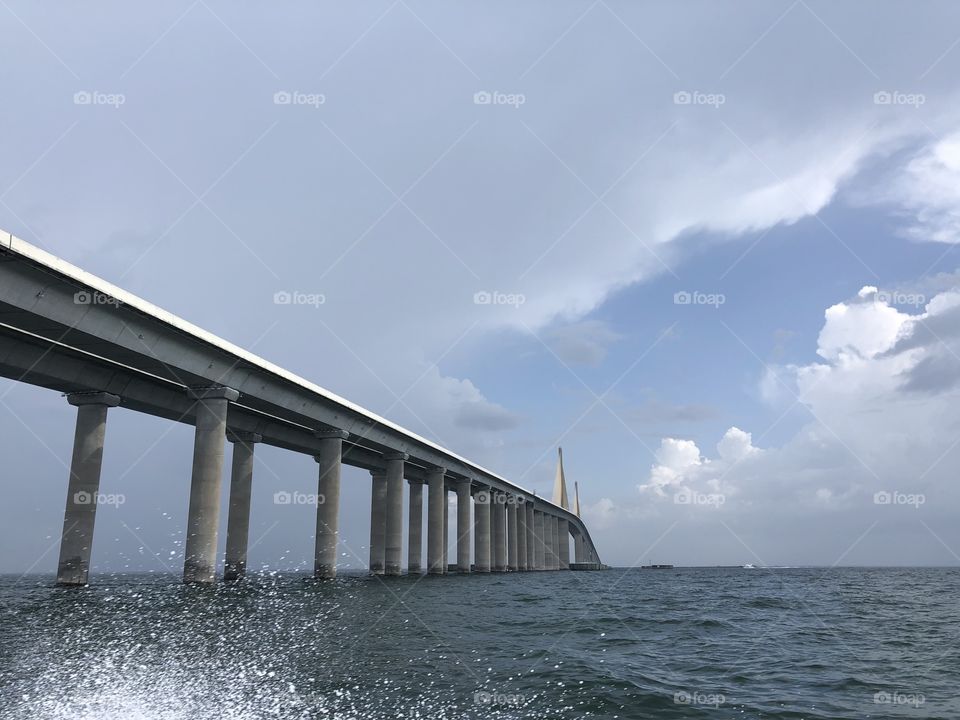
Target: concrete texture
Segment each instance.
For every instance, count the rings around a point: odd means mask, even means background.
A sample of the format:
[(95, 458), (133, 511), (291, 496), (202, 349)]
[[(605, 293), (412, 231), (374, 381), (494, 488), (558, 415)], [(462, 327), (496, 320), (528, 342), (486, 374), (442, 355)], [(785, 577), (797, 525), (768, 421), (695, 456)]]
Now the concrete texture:
[(57, 577), (58, 585), (82, 585), (87, 583), (91, 559), (97, 504), (99, 492), (107, 413), (108, 409), (119, 405), (120, 397), (99, 392), (70, 394), (67, 401), (78, 408), (60, 548)]
[(187, 394), (195, 401), (195, 435), (190, 496), (188, 513), (183, 580), (188, 583), (213, 583), (216, 577), (216, 555), (227, 413), (229, 403), (238, 399), (239, 393), (234, 389), (223, 387), (190, 389)]

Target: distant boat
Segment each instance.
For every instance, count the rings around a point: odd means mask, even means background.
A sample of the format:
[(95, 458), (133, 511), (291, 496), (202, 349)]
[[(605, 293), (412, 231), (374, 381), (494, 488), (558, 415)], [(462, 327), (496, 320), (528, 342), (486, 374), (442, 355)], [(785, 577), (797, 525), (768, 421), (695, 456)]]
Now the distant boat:
[(744, 565), (743, 564), (742, 569), (756, 569), (754, 564), (748, 563)]
[(641, 569), (652, 569), (657, 570), (672, 569), (675, 567), (671, 564), (653, 564), (641, 566)]

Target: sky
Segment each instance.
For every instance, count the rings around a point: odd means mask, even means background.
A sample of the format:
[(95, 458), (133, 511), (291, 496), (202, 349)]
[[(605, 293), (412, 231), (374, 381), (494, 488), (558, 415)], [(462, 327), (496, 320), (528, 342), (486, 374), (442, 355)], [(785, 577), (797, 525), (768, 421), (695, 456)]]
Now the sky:
[[(957, 565), (960, 558), (956, 472), (960, 451), (960, 272), (954, 247), (960, 234), (960, 6), (950, 3), (820, 2), (454, 2), (287, 3), (271, 7), (200, 0), (133, 8), (119, 1), (58, 7), (8, 0), (1, 4), (0, 227), (546, 496), (551, 492), (558, 445), (601, 558), (610, 565)], [(120, 409), (110, 410), (101, 491), (118, 499), (98, 511), (93, 571), (180, 571), (189, 484), (192, 428)], [(55, 571), (75, 412), (58, 393), (0, 381), (5, 500), (0, 507), (0, 572)], [(316, 493), (316, 465), (308, 457), (258, 445), (251, 527), (250, 567), (309, 571), (312, 566), (314, 508), (274, 503), (276, 492)], [(346, 468), (341, 509), (342, 567), (364, 567), (369, 529), (370, 474)]]

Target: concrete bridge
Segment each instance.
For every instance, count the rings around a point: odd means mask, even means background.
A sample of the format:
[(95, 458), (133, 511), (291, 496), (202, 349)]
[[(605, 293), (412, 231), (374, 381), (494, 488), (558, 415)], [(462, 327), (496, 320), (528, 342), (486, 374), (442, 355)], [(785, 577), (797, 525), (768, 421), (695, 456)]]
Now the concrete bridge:
[[(369, 571), (380, 576), (407, 573), (496, 572), (602, 568), (597, 552), (579, 513), (567, 509), (565, 487), (561, 502), (549, 502), (462, 457), (4, 232), (0, 232), (0, 376), (62, 392), (78, 411), (59, 558), (58, 583), (85, 584), (88, 579), (108, 410), (117, 406), (196, 426), (183, 575), (185, 582), (212, 583), (216, 578), (219, 506), (226, 442), (233, 444), (224, 578), (231, 581), (245, 574), (255, 446), (260, 442), (313, 456), (318, 465), (318, 495), (314, 573), (325, 579), (336, 575), (339, 495), (342, 463), (370, 471), (372, 481)], [(456, 493), (456, 558), (448, 557), (448, 496)], [(402, 558), (405, 484), (409, 495), (407, 559)], [(422, 521), (425, 486), (427, 510), (427, 558), (422, 562)], [(570, 537), (574, 545), (574, 562), (570, 562)]]

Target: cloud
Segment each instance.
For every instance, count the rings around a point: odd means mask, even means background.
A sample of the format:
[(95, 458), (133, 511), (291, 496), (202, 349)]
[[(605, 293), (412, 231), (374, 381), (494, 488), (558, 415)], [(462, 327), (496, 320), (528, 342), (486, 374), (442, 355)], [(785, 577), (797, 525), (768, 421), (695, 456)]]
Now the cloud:
[(489, 432), (499, 432), (516, 428), (521, 420), (517, 415), (500, 405), (487, 399), (470, 380), (445, 376), (433, 365), (420, 382), (425, 386), (420, 389), (420, 407), (426, 405), (425, 400), (430, 399), (429, 412), (437, 427), (446, 427), (451, 423), (458, 428), (474, 431)]
[(562, 361), (570, 365), (599, 366), (606, 357), (609, 345), (623, 337), (612, 330), (605, 322), (598, 320), (586, 320), (578, 323), (569, 324), (554, 328), (546, 334), (546, 342)]
[(752, 434), (731, 426), (727, 431), (717, 446), (718, 453), (722, 460), (732, 463), (738, 462), (760, 451), (752, 445)]
[(612, 526), (615, 522), (618, 516), (618, 508), (616, 503), (609, 498), (604, 497), (592, 504), (586, 504), (581, 508), (582, 515), (586, 521), (589, 529), (603, 530)]
[(454, 418), (454, 422), (458, 427), (492, 432), (512, 429), (518, 426), (519, 420), (515, 414), (499, 405), (485, 401), (465, 401), (458, 406)]
[(819, 335), (817, 354), (827, 360), (836, 361), (847, 355), (852, 355), (863, 358), (871, 358), (893, 347), (903, 326), (908, 320), (908, 316), (876, 298), (877, 289), (867, 285), (857, 294), (862, 303), (839, 303), (825, 310), (825, 323)]
[[(891, 523), (909, 524), (923, 506), (925, 523), (947, 522), (960, 497), (953, 471), (960, 459), (960, 396), (956, 387), (960, 376), (960, 315), (955, 287), (936, 294), (919, 312), (905, 313), (894, 309), (871, 287), (852, 298), (827, 309), (816, 349), (822, 360), (805, 365), (773, 366), (759, 382), (783, 387), (779, 394), (764, 390), (765, 396), (788, 396), (809, 412), (809, 419), (781, 445), (758, 448), (751, 433), (736, 427), (729, 428), (716, 445), (716, 455), (704, 454), (693, 439), (663, 437), (648, 476), (638, 485), (640, 496), (622, 503), (613, 526), (640, 516), (645, 523), (694, 517), (703, 522), (713, 517), (751, 527), (805, 524), (841, 544), (828, 552), (840, 553), (857, 537), (842, 539), (842, 528), (875, 526), (891, 532)], [(922, 497), (920, 505), (891, 507), (875, 498), (881, 496)], [(780, 543), (778, 551), (796, 554), (796, 550)], [(938, 329), (935, 335), (923, 330), (932, 325)], [(822, 518), (825, 511), (831, 512), (829, 525)], [(796, 543), (796, 536), (784, 537), (784, 542)]]
[(664, 497), (668, 488), (681, 485), (685, 478), (703, 463), (700, 451), (694, 441), (674, 438), (663, 438), (659, 448), (655, 454), (657, 462), (651, 469), (647, 482), (637, 487), (642, 492), (650, 491), (659, 496)]
[(899, 206), (908, 218), (905, 229), (907, 235), (915, 240), (948, 243), (960, 242), (960, 133), (954, 133), (936, 143), (925, 147), (912, 158), (903, 172), (898, 174), (884, 197)]

